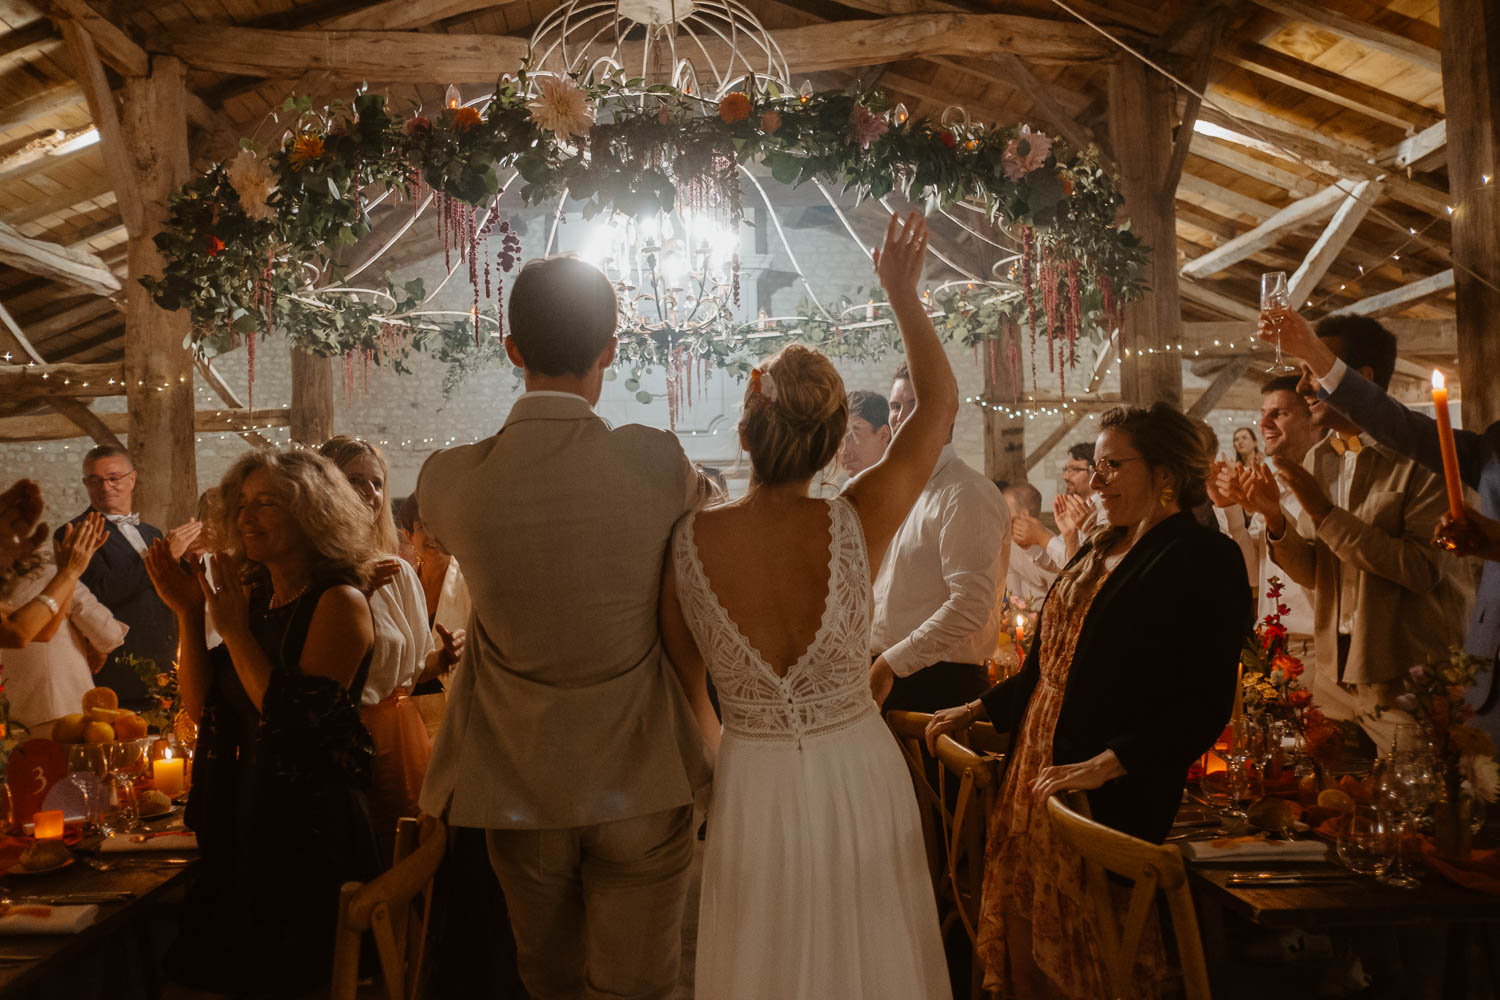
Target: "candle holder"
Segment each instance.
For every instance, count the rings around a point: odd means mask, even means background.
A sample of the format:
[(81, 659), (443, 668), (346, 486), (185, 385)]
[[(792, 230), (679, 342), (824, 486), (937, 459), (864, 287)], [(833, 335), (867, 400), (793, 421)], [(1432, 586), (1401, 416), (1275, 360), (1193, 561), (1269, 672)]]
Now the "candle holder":
[(64, 814), (62, 810), (46, 810), (35, 813), (33, 820), (34, 825), (33, 834), (36, 840), (53, 839), (62, 839), (64, 835)]

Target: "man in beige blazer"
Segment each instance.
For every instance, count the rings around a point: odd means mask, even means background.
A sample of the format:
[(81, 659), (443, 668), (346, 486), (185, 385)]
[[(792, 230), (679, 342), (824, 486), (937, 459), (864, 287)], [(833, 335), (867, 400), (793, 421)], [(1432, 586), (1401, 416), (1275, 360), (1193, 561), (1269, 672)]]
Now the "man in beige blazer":
[[(1297, 584), (1314, 589), (1316, 669), (1311, 688), (1316, 704), (1332, 718), (1357, 718), (1380, 752), (1387, 752), (1397, 723), (1413, 721), (1402, 712), (1371, 716), (1377, 704), (1391, 705), (1402, 690), (1398, 681), (1413, 666), (1435, 656), (1446, 657), (1450, 646), (1461, 643), (1464, 619), (1473, 594), (1473, 576), (1459, 560), (1431, 545), (1433, 529), (1447, 506), (1442, 478), (1379, 444), (1318, 396), (1318, 382), (1305, 368), (1298, 390), (1308, 403), (1313, 422), (1326, 436), (1310, 450), (1302, 466), (1286, 462), (1276, 473), (1303, 508), (1295, 524), (1276, 511), (1267, 515), (1267, 532), (1272, 558)], [(1396, 361), (1396, 339), (1378, 323), (1362, 317), (1332, 317), (1319, 324), (1318, 335), (1348, 365), (1384, 387), (1388, 386)]]
[(592, 411), (615, 353), (616, 299), (600, 271), (568, 256), (527, 263), (515, 281), (509, 306), (508, 357), (525, 371), (526, 392), (514, 405), (501, 431), (485, 441), (436, 453), (424, 464), (417, 490), (425, 528), (463, 565), (473, 602), (466, 652), (456, 674), (421, 796), (422, 809), (455, 825), (486, 828), (490, 860), (506, 896), (524, 985), (536, 1000), (581, 997), (667, 997), (675, 991), (681, 950), (681, 923), (693, 842), (692, 795), (710, 778), (702, 743), (683, 692), (663, 654), (658, 628), (658, 587), (673, 524), (706, 494), (674, 434), (637, 425), (612, 428)]

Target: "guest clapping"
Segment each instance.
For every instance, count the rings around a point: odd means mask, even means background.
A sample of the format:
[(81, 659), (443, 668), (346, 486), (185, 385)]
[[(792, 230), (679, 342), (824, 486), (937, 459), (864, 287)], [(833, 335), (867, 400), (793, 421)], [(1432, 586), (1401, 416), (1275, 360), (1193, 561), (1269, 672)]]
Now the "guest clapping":
[[(212, 585), (198, 564), (190, 575), (161, 538), (154, 542), (146, 561), (152, 583), (178, 620), (180, 689), (185, 709), (200, 725), (186, 820), (203, 847), (199, 878), (184, 905), (177, 939), (167, 958), (170, 979), (183, 987), (219, 993), (293, 995), (327, 983), (340, 886), (349, 880), (368, 881), (379, 869), (367, 798), (374, 750), (355, 703), (370, 667), (373, 632), (364, 586), (370, 575), (369, 513), (332, 463), (313, 453), (256, 451), (237, 460), (219, 485), (224, 507)], [(205, 610), (211, 613), (225, 641), (210, 653), (204, 638)]]
[(1053, 839), (1044, 799), (1061, 790), (1086, 790), (1095, 820), (1143, 839), (1161, 842), (1177, 809), (1189, 766), (1220, 734), (1231, 712), (1241, 642), (1252, 622), (1250, 593), (1240, 552), (1230, 538), (1197, 523), (1190, 509), (1203, 502), (1211, 457), (1199, 427), (1165, 403), (1150, 408), (1118, 407), (1103, 416), (1091, 478), (1106, 524), (1094, 533), (1054, 584), (1041, 613), (1039, 637), (1019, 674), (990, 689), (978, 701), (939, 713), (928, 727), (928, 739), (988, 716), (999, 730), (1015, 733), (1011, 757), (990, 829), (978, 946), (992, 982), (1024, 995), (1105, 996), (1093, 912), (1084, 897), (1082, 860)]

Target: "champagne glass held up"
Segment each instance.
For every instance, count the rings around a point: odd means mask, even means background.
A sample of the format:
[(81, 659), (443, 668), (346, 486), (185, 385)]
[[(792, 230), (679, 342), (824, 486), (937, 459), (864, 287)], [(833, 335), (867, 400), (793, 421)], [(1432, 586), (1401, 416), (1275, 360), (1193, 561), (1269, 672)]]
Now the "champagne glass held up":
[[(1261, 297), (1260, 306), (1262, 315), (1288, 310), (1291, 306), (1287, 274), (1283, 271), (1265, 273), (1261, 277)], [(1271, 374), (1291, 374), (1299, 371), (1296, 367), (1285, 362), (1282, 354), (1279, 324), (1277, 330), (1275, 359), (1264, 371)]]

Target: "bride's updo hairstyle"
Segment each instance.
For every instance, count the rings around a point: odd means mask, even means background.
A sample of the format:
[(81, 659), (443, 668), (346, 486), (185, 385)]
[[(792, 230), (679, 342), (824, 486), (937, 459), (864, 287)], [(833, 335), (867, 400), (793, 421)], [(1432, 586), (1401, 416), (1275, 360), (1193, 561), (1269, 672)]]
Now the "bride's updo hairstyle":
[(846, 431), (848, 419), (847, 395), (842, 379), (830, 361), (818, 352), (794, 343), (761, 364), (747, 386), (739, 431), (757, 481), (767, 486), (809, 479), (832, 462)]

